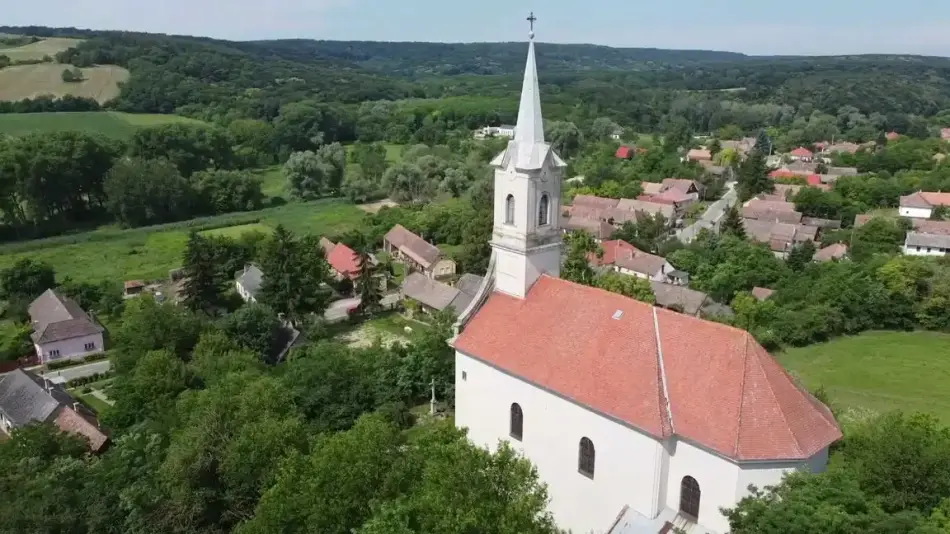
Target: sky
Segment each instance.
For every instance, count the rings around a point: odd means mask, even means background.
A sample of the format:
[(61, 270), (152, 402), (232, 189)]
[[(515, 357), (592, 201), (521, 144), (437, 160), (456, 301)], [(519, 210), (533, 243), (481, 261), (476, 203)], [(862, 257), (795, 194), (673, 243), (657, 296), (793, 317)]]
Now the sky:
[(242, 40), (292, 38), (346, 40), (469, 42), (516, 41), (526, 39), (527, 29), (526, 15), (533, 10), (538, 18), (536, 29), (538, 42), (589, 43), (623, 47), (723, 50), (758, 55), (788, 54), (807, 55), (866, 53), (899, 53), (950, 56), (950, 0), (827, 0), (823, 2), (790, 3), (777, 0), (665, 0), (432, 0), (9, 0), (3, 8), (0, 24), (59, 26), (156, 32)]

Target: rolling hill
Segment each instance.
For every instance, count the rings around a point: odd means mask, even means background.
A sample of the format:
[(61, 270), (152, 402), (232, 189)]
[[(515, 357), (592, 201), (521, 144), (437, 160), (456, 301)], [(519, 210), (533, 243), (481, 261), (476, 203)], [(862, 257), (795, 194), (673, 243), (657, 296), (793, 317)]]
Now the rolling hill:
[(81, 69), (84, 78), (82, 82), (67, 83), (62, 80), (62, 72), (66, 66), (53, 63), (39, 63), (41, 64), (11, 66), (0, 70), (0, 101), (14, 101), (34, 98), (45, 95), (49, 95), (59, 98), (68, 95), (93, 99), (102, 104), (117, 97), (120, 92), (119, 83), (129, 80), (129, 71), (121, 67), (107, 65), (90, 67)]

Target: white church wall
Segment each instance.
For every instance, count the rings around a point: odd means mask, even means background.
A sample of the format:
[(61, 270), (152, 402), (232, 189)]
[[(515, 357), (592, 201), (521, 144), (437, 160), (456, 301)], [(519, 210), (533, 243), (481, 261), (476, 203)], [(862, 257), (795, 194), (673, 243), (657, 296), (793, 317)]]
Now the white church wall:
[(796, 462), (774, 462), (745, 464), (741, 465), (736, 489), (735, 500), (740, 500), (749, 494), (748, 486), (753, 485), (760, 489), (779, 484), (786, 473), (799, 469), (814, 473), (823, 472), (826, 468), (828, 457), (827, 447), (808, 460)]
[(684, 477), (690, 476), (697, 481), (701, 493), (698, 523), (706, 527), (719, 532), (726, 532), (730, 529), (727, 520), (719, 511), (720, 507), (730, 507), (735, 505), (736, 485), (739, 478), (739, 467), (732, 462), (682, 440), (676, 440), (671, 454), (666, 496), (666, 507), (679, 511), (681, 483)]
[[(662, 448), (657, 440), (509, 375), (466, 355), (456, 352), (456, 426), (469, 428), (469, 437), (474, 443), (495, 450), (500, 440), (506, 440), (535, 464), (541, 480), (547, 484), (551, 501), (549, 507), (560, 527), (581, 534), (605, 532), (625, 504), (650, 517), (657, 513), (654, 495), (660, 484)], [(595, 470), (593, 480), (578, 472), (579, 441), (583, 437), (589, 438), (595, 446)], [(524, 414), (523, 441), (515, 440), (509, 437), (510, 407), (514, 401), (520, 405)]]

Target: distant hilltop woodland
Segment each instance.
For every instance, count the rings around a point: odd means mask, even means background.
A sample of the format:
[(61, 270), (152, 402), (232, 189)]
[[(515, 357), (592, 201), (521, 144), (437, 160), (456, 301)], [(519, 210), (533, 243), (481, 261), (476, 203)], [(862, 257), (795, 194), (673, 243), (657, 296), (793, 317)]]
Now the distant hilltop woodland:
[[(354, 42), (299, 40), (232, 42), (204, 38), (46, 27), (0, 27), (0, 34), (76, 41), (76, 45), (52, 55), (49, 59), (84, 69), (110, 66), (112, 83), (122, 88), (116, 96), (106, 88), (96, 93), (111, 98), (100, 105), (119, 111), (184, 115), (208, 121), (229, 121), (240, 117), (273, 121), (285, 104), (310, 100), (328, 106), (370, 129), (372, 101), (393, 102), (375, 110), (416, 121), (418, 127), (388, 133), (387, 138), (407, 137), (406, 141), (440, 142), (436, 139), (408, 139), (414, 135), (426, 136), (425, 119), (438, 123), (432, 132), (514, 122), (514, 103), (526, 47), (522, 42), (461, 44)], [(905, 134), (915, 123), (936, 125), (935, 116), (950, 106), (950, 59), (914, 56), (757, 57), (727, 52), (618, 48), (540, 43), (538, 49), (542, 88), (549, 119), (571, 121), (583, 127), (602, 115), (639, 132), (667, 131), (671, 122), (684, 121), (693, 132), (709, 132), (733, 123), (747, 132), (772, 126), (790, 128), (796, 120), (809, 120), (815, 112), (836, 116), (879, 114), (887, 118), (887, 128)], [(355, 137), (355, 127), (341, 126), (341, 142)]]

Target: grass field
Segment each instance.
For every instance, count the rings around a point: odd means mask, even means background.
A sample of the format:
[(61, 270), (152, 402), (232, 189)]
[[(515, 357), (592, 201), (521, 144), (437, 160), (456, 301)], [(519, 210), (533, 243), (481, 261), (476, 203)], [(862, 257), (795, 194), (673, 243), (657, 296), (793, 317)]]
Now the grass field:
[(0, 53), (9, 57), (12, 61), (33, 60), (41, 60), (46, 56), (52, 57), (59, 52), (72, 48), (79, 44), (82, 41), (78, 39), (62, 38), (46, 38), (38, 42), (16, 47), (3, 48)]
[(118, 66), (98, 66), (82, 69), (84, 82), (67, 83), (62, 80), (62, 73), (66, 66), (59, 64), (44, 63), (40, 64), (11, 66), (0, 70), (0, 100), (13, 101), (38, 97), (44, 95), (59, 97), (69, 95), (96, 99), (100, 104), (119, 96), (119, 83), (128, 80), (130, 71)]
[(101, 134), (112, 138), (127, 139), (140, 127), (177, 122), (200, 123), (194, 119), (172, 115), (130, 114), (118, 112), (56, 112), (49, 113), (0, 114), (0, 134), (19, 135), (37, 132), (48, 132), (74, 130)]
[(856, 408), (882, 412), (899, 409), (908, 412), (922, 411), (936, 415), (945, 423), (950, 423), (950, 350), (950, 335), (928, 332), (871, 332), (856, 336), (838, 339), (827, 343), (789, 350), (776, 357), (810, 389), (824, 387), (834, 405), (840, 409)]
[(256, 233), (270, 234), (273, 230), (273, 227), (258, 223), (247, 224), (224, 227), (200, 232), (200, 235), (220, 237), (225, 237), (233, 239), (237, 239), (246, 234), (258, 232)]
[(207, 218), (186, 223), (147, 228), (123, 230), (107, 228), (92, 232), (0, 246), (0, 268), (8, 267), (22, 257), (46, 262), (54, 267), (58, 278), (68, 276), (77, 281), (91, 281), (108, 280), (115, 282), (132, 279), (156, 280), (167, 278), (169, 270), (179, 267), (189, 231), (184, 224), (207, 228), (231, 226), (224, 231), (231, 232), (239, 225), (250, 225), (273, 228), (280, 223), (295, 233), (334, 234), (353, 229), (361, 223), (365, 214), (353, 205), (334, 200), (304, 203), (292, 203), (259, 211)]

